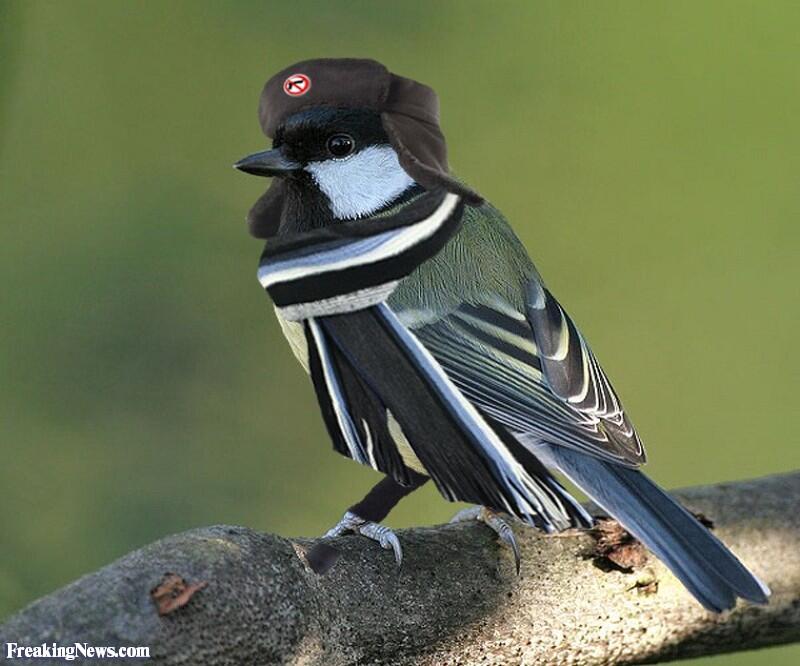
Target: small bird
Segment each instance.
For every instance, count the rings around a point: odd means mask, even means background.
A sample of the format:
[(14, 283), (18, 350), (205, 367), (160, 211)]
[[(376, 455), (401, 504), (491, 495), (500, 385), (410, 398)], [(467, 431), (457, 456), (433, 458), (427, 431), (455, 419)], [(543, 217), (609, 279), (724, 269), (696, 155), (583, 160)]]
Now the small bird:
[(769, 590), (699, 521), (638, 469), (645, 461), (644, 447), (609, 380), (572, 319), (546, 287), (523, 246), (499, 211), (449, 172), (436, 95), (430, 87), (392, 73), (376, 61), (358, 59), (315, 59), (294, 64), (270, 78), (262, 91), (259, 114), (264, 133), (273, 140), (272, 148), (246, 157), (233, 166), (244, 172), (274, 179), (247, 215), (250, 233), (267, 241), (258, 269), (259, 281), (272, 299), (280, 325), (296, 357), (310, 375), (335, 450), (386, 475), (364, 499), (349, 509), (326, 537), (353, 531), (376, 541), (402, 559), (398, 536), (380, 523), (399, 500), (431, 478), (445, 499), (475, 505), (457, 514), (456, 520), (481, 519), (513, 549), (519, 571), (519, 552), (507, 515), (551, 533), (593, 526), (593, 519), (554, 475), (572, 482), (656, 554), (704, 607), (717, 613), (735, 606), (737, 598), (767, 604)]

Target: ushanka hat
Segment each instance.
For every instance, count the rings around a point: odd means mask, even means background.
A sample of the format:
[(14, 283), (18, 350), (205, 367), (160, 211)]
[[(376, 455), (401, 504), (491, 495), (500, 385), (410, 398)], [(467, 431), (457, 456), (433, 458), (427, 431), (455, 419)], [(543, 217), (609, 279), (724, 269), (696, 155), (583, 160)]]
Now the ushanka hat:
[[(403, 169), (419, 184), (429, 190), (440, 188), (463, 196), (468, 203), (478, 206), (483, 200), (478, 194), (451, 176), (448, 169), (446, 141), (439, 126), (439, 100), (433, 89), (423, 84), (389, 72), (386, 67), (374, 60), (342, 58), (305, 60), (283, 69), (267, 81), (260, 97), (259, 116), (263, 132), (272, 139), (276, 130), (291, 115), (310, 108), (323, 107), (370, 109), (380, 114), (383, 127)], [(277, 230), (283, 206), (285, 182), (276, 177), (267, 192), (257, 201), (248, 215), (249, 228), (255, 236), (264, 238), (273, 235)]]

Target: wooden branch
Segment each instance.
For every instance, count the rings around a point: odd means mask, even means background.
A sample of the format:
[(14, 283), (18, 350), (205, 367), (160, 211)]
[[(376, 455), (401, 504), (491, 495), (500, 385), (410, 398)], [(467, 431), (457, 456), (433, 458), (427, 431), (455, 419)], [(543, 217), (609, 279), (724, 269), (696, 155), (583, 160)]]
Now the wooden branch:
[(360, 537), (341, 537), (334, 542), (343, 555), (327, 576), (314, 574), (301, 555), (314, 541), (291, 540), (238, 527), (215, 526), (170, 536), (134, 552), (25, 608), (0, 627), (0, 641), (24, 645), (88, 643), (95, 645), (147, 645), (158, 664), (474, 664), (598, 664), (647, 663), (754, 648), (800, 640), (800, 472), (757, 480), (691, 489), (677, 493), (689, 508), (713, 519), (716, 533), (773, 589), (772, 602), (764, 608), (742, 604), (720, 617), (704, 611), (652, 556), (629, 573), (608, 569), (608, 561), (598, 556), (596, 539), (586, 534), (550, 538), (518, 524), (516, 531), (523, 555), (522, 575), (515, 576), (512, 554), (481, 524), (464, 524), (400, 531), (405, 557), (402, 570), (397, 570), (391, 553)]

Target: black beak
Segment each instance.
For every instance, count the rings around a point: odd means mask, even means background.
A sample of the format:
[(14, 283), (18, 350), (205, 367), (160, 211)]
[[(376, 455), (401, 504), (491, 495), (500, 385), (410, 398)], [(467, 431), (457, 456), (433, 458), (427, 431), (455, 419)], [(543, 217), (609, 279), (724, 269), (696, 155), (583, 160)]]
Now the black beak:
[(280, 149), (273, 149), (250, 155), (240, 160), (233, 165), (236, 169), (249, 174), (266, 177), (282, 176), (286, 176), (301, 168), (300, 164), (289, 159), (284, 156)]

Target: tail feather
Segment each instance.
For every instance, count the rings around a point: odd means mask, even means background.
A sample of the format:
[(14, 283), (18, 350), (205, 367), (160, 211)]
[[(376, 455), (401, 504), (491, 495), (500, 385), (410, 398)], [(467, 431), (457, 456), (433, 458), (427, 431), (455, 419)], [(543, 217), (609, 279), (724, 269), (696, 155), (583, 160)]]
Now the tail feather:
[(543, 458), (550, 462), (659, 557), (705, 608), (719, 613), (734, 606), (738, 596), (755, 603), (767, 603), (769, 589), (756, 577), (705, 527), (674, 499), (638, 470), (628, 468), (562, 447), (544, 445)]

